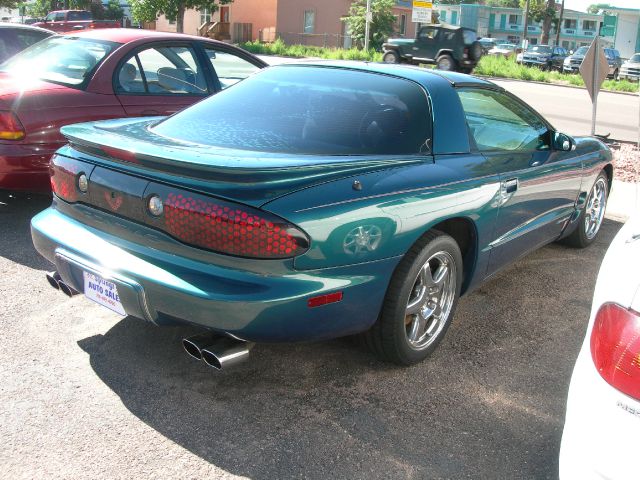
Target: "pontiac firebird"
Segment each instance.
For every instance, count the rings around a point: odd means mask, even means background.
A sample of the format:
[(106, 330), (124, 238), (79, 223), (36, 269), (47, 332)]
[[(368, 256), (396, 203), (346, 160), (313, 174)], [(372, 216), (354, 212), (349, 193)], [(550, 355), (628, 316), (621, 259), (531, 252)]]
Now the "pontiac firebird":
[(119, 119), (63, 127), (68, 142), (51, 160), (52, 206), (31, 220), (34, 246), (57, 267), (48, 277), (51, 284), (71, 295), (79, 293), (121, 314), (163, 324), (185, 323), (202, 327), (204, 333), (184, 342), (188, 352), (219, 368), (245, 357), (252, 343), (316, 340), (361, 333), (372, 350), (384, 360), (407, 365), (423, 360), (437, 346), (451, 323), (459, 297), (524, 254), (555, 240), (583, 248), (595, 239), (602, 221), (613, 174), (610, 150), (596, 138), (574, 138), (559, 132), (525, 103), (491, 82), (464, 75), (405, 66), (332, 62), (283, 65), (266, 69), (216, 95), (167, 118)]

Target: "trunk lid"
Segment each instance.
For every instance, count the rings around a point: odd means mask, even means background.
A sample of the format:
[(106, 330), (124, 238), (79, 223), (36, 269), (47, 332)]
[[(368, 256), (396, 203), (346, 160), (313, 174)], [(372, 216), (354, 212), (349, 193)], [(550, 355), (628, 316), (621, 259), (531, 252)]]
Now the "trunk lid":
[(422, 155), (410, 156), (370, 155), (334, 156), (280, 154), (215, 147), (180, 141), (156, 134), (148, 129), (160, 118), (155, 117), (139, 119), (122, 119), (78, 124), (62, 127), (61, 132), (70, 140), (70, 147), (59, 152), (61, 154), (163, 183), (169, 183), (231, 200), (239, 201), (255, 206), (260, 206), (279, 197), (313, 185), (368, 172), (422, 162), (432, 158)]

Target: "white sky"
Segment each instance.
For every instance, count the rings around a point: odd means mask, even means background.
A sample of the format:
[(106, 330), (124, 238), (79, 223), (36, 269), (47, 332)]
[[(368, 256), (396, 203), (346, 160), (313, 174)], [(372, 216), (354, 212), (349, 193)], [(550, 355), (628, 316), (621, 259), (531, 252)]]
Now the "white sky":
[(613, 6), (621, 8), (631, 8), (640, 9), (640, 0), (565, 0), (565, 8), (569, 9), (574, 10), (585, 12), (589, 5), (593, 4), (602, 3), (607, 3)]

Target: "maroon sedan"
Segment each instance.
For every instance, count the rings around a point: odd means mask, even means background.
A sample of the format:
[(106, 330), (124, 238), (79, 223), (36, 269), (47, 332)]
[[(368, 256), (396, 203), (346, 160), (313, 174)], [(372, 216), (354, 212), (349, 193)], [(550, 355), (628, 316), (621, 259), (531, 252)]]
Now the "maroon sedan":
[(104, 29), (51, 37), (25, 50), (0, 66), (0, 189), (49, 192), (48, 163), (52, 153), (66, 142), (59, 131), (60, 127), (71, 123), (132, 116), (169, 115), (239, 81), (267, 64), (244, 50), (213, 40), (185, 35), (133, 29)]

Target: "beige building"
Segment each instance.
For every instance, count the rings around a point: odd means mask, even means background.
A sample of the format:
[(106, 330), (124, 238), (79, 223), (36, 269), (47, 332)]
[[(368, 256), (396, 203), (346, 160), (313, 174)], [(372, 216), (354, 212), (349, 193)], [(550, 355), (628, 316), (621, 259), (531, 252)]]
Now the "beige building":
[[(230, 42), (235, 43), (250, 40), (272, 41), (279, 37), (289, 44), (303, 44), (336, 47), (351, 47), (351, 41), (346, 25), (340, 18), (347, 15), (352, 0), (234, 0), (234, 2), (213, 13), (205, 11), (187, 10), (184, 19), (184, 33), (197, 35), (199, 26), (206, 22), (229, 22)], [(411, 22), (411, 8), (403, 5), (407, 3), (400, 0), (394, 10), (396, 17), (396, 31), (398, 36), (414, 37), (416, 25)], [(175, 22), (170, 22), (163, 16), (156, 21), (156, 29), (163, 31), (176, 31)]]

